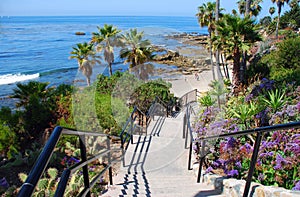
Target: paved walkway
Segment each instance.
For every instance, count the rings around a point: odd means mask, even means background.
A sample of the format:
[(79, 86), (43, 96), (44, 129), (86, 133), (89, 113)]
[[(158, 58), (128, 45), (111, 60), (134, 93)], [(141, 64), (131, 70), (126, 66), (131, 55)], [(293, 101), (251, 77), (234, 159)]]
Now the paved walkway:
[(207, 92), (209, 89), (209, 85), (213, 79), (212, 74), (213, 73), (209, 70), (205, 70), (200, 73), (198, 73), (198, 80), (196, 79), (194, 75), (183, 75), (179, 78), (174, 80), (169, 80), (169, 81), (172, 85), (171, 91), (173, 92), (175, 96), (180, 97), (186, 93), (192, 90), (196, 89), (200, 92)]
[(108, 197), (138, 196), (155, 197), (199, 197), (210, 196), (219, 197), (223, 196), (211, 186), (209, 186), (203, 183), (196, 183), (196, 177), (192, 170), (190, 171), (187, 170), (187, 163), (188, 149), (184, 149), (184, 140), (182, 137), (182, 131), (183, 123), (182, 114), (176, 117), (178, 118), (155, 117), (148, 128), (148, 136), (134, 136), (134, 144), (130, 144), (125, 156), (125, 164), (119, 171), (116, 177), (114, 177), (114, 185), (110, 186), (108, 192), (102, 195)]

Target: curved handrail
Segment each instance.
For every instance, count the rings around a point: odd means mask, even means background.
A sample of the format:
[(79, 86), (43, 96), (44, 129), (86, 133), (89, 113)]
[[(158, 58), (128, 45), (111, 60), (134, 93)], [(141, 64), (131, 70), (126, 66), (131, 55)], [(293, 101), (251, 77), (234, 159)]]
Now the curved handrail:
[(21, 188), (18, 194), (19, 197), (27, 197), (32, 195), (34, 191), (35, 187), (46, 168), (53, 153), (55, 147), (57, 143), (61, 136), (63, 128), (61, 127), (56, 127), (52, 133), (48, 141), (43, 149), (34, 165), (27, 178), (21, 187)]
[(88, 159), (87, 159), (85, 154), (86, 152), (86, 148), (80, 137), (81, 161), (70, 168), (67, 168), (63, 173), (57, 188), (58, 191), (56, 191), (55, 196), (62, 196), (68, 182), (70, 175), (80, 168), (83, 168), (83, 173), (85, 185), (85, 190), (91, 188), (89, 181), (85, 173), (88, 173), (84, 168), (87, 170), (87, 165), (102, 156), (108, 155), (109, 161), (108, 166), (111, 166), (108, 168), (110, 171), (109, 176), (111, 184), (112, 184), (111, 158), (110, 157), (111, 151), (122, 150), (120, 149), (110, 149), (110, 136), (106, 134), (100, 133), (79, 131), (72, 129), (68, 128), (64, 128), (57, 126), (52, 133), (35, 163), (27, 178), (23, 184), (18, 194), (18, 197), (27, 197), (32, 195), (37, 184), (40, 178), (48, 165), (50, 159), (58, 142), (62, 135), (74, 135), (79, 137), (86, 136), (94, 136), (107, 137), (107, 150), (103, 152), (99, 153)]

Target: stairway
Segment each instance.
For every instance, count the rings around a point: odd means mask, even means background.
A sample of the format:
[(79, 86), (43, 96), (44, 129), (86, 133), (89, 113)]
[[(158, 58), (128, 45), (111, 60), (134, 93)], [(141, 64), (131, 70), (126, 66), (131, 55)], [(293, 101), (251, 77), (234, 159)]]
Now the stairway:
[(213, 186), (210, 186), (203, 183), (196, 183), (196, 177), (193, 172), (187, 170), (187, 164), (188, 150), (184, 148), (184, 140), (182, 137), (182, 131), (183, 123), (182, 116), (178, 116), (177, 118), (170, 118), (158, 116), (155, 116), (154, 119), (148, 127), (148, 136), (143, 136), (135, 135), (133, 139), (134, 144), (130, 144), (124, 157), (125, 161), (125, 165), (121, 167), (116, 177), (114, 177), (114, 185), (110, 186), (109, 187), (107, 192), (102, 195), (105, 197), (121, 197), (130, 196), (137, 197), (142, 196), (151, 197), (191, 197), (212, 196), (216, 197), (221, 196), (219, 191), (214, 190)]

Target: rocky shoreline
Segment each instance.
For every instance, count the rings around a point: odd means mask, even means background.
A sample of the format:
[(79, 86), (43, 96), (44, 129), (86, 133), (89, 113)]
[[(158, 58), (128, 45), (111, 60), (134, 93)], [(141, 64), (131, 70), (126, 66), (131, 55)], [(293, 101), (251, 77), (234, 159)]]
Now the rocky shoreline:
[(184, 33), (182, 34), (178, 34), (167, 36), (170, 39), (175, 39), (184, 45), (179, 47), (175, 50), (171, 50), (160, 46), (153, 46), (154, 50), (158, 52), (153, 61), (160, 64), (174, 65), (178, 67), (177, 71), (181, 72), (183, 74), (191, 74), (194, 72), (201, 72), (205, 70), (209, 69), (210, 60), (208, 51), (205, 47), (207, 43), (207, 35), (200, 35), (193, 33), (188, 34)]

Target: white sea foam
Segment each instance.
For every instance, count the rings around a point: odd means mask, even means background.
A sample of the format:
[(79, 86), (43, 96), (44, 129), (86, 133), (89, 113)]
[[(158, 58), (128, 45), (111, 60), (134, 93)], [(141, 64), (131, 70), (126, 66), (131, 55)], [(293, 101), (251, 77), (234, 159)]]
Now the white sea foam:
[(17, 82), (33, 79), (37, 78), (39, 77), (39, 73), (27, 75), (23, 74), (18, 73), (20, 74), (12, 74), (0, 75), (0, 85), (16, 83)]

